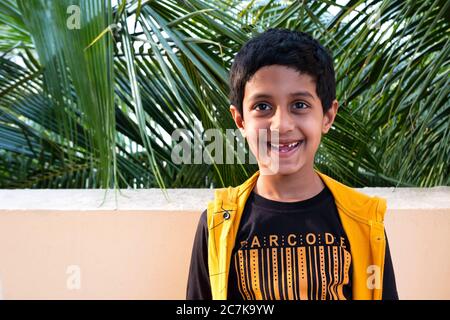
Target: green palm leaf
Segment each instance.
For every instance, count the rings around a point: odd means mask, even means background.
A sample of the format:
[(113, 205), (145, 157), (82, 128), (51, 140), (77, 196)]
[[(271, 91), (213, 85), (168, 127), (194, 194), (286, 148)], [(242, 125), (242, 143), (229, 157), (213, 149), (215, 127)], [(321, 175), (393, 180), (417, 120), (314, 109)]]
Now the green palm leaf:
[[(177, 129), (185, 129), (190, 139), (201, 136), (208, 129), (224, 129), (236, 127), (229, 113), (227, 77), (234, 56), (241, 46), (254, 35), (270, 27), (282, 27), (308, 32), (332, 50), (335, 60), (338, 99), (341, 107), (332, 130), (324, 137), (316, 159), (316, 166), (324, 172), (351, 186), (422, 186), (448, 185), (450, 149), (449, 136), (449, 2), (443, 0), (425, 1), (351, 0), (344, 4), (327, 1), (238, 1), (175, 0), (118, 2), (113, 8), (107, 1), (6, 0), (0, 6), (0, 187), (73, 188), (118, 187), (216, 187), (239, 184), (256, 169), (256, 165), (201, 164), (177, 164), (172, 161), (171, 154), (174, 143), (169, 136)], [(69, 5), (79, 5), (81, 15), (80, 30), (67, 28)]]

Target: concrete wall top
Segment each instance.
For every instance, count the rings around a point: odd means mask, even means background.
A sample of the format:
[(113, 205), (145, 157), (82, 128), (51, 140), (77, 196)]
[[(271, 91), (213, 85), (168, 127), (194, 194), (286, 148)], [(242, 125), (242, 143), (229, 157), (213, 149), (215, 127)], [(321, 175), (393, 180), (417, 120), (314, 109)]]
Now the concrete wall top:
[[(164, 192), (159, 189), (123, 189), (119, 190), (95, 189), (2, 189), (0, 193), (0, 210), (42, 210), (73, 211), (103, 211), (107, 210), (146, 211), (202, 211), (206, 208), (207, 204), (213, 197), (214, 189), (166, 189), (168, 198), (166, 198)], [(380, 196), (387, 200), (388, 209), (399, 210), (422, 209), (450, 209), (450, 187), (441, 186), (430, 188), (354, 188), (357, 190), (371, 196)]]

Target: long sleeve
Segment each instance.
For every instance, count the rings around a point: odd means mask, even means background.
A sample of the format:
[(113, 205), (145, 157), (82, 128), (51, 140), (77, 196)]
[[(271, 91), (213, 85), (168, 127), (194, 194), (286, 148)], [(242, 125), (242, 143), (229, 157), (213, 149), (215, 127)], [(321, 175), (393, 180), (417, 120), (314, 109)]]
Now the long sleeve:
[(382, 300), (399, 300), (396, 284), (395, 276), (388, 242), (386, 232), (385, 230), (386, 242), (385, 262), (384, 266), (383, 287)]
[(208, 240), (207, 217), (207, 210), (205, 210), (200, 217), (194, 241), (191, 258), (188, 280), (187, 286), (186, 299), (189, 300), (211, 300), (212, 298), (208, 266)]

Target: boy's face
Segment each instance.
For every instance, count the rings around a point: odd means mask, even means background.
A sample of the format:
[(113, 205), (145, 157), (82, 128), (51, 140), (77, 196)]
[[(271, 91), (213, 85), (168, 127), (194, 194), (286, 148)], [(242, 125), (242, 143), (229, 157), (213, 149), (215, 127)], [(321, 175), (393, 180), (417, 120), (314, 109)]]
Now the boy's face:
[[(271, 65), (260, 68), (246, 84), (243, 101), (243, 118), (235, 106), (230, 106), (230, 110), (236, 124), (246, 139), (252, 152), (256, 156), (261, 173), (284, 175), (294, 174), (307, 166), (313, 168), (314, 158), (321, 140), (321, 135), (327, 133), (331, 126), (337, 113), (338, 103), (334, 100), (330, 109), (324, 115), (321, 101), (316, 92), (316, 84), (312, 77), (306, 74), (301, 74), (295, 69), (280, 65)], [(276, 135), (278, 135), (279, 141), (278, 146), (274, 144)], [(267, 141), (258, 132), (266, 132)]]

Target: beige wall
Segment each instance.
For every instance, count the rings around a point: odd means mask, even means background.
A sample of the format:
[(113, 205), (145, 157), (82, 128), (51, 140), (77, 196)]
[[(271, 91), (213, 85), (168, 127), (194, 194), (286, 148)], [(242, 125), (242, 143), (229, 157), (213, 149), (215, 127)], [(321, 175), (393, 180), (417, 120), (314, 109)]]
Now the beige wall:
[[(167, 202), (158, 190), (124, 191), (125, 197), (120, 195), (117, 202), (109, 195), (102, 207), (97, 207), (103, 196), (102, 191), (76, 190), (42, 190), (0, 191), (0, 298), (11, 299), (184, 299), (188, 269), (194, 234), (200, 213), (212, 195), (212, 190), (186, 190), (169, 190), (171, 202)], [(429, 189), (397, 189), (363, 188), (363, 192), (382, 196), (388, 199), (388, 212), (386, 216), (386, 229), (389, 238), (400, 298), (407, 299), (450, 299), (450, 293), (450, 188), (441, 187)], [(70, 288), (76, 275), (80, 271), (80, 289)]]

